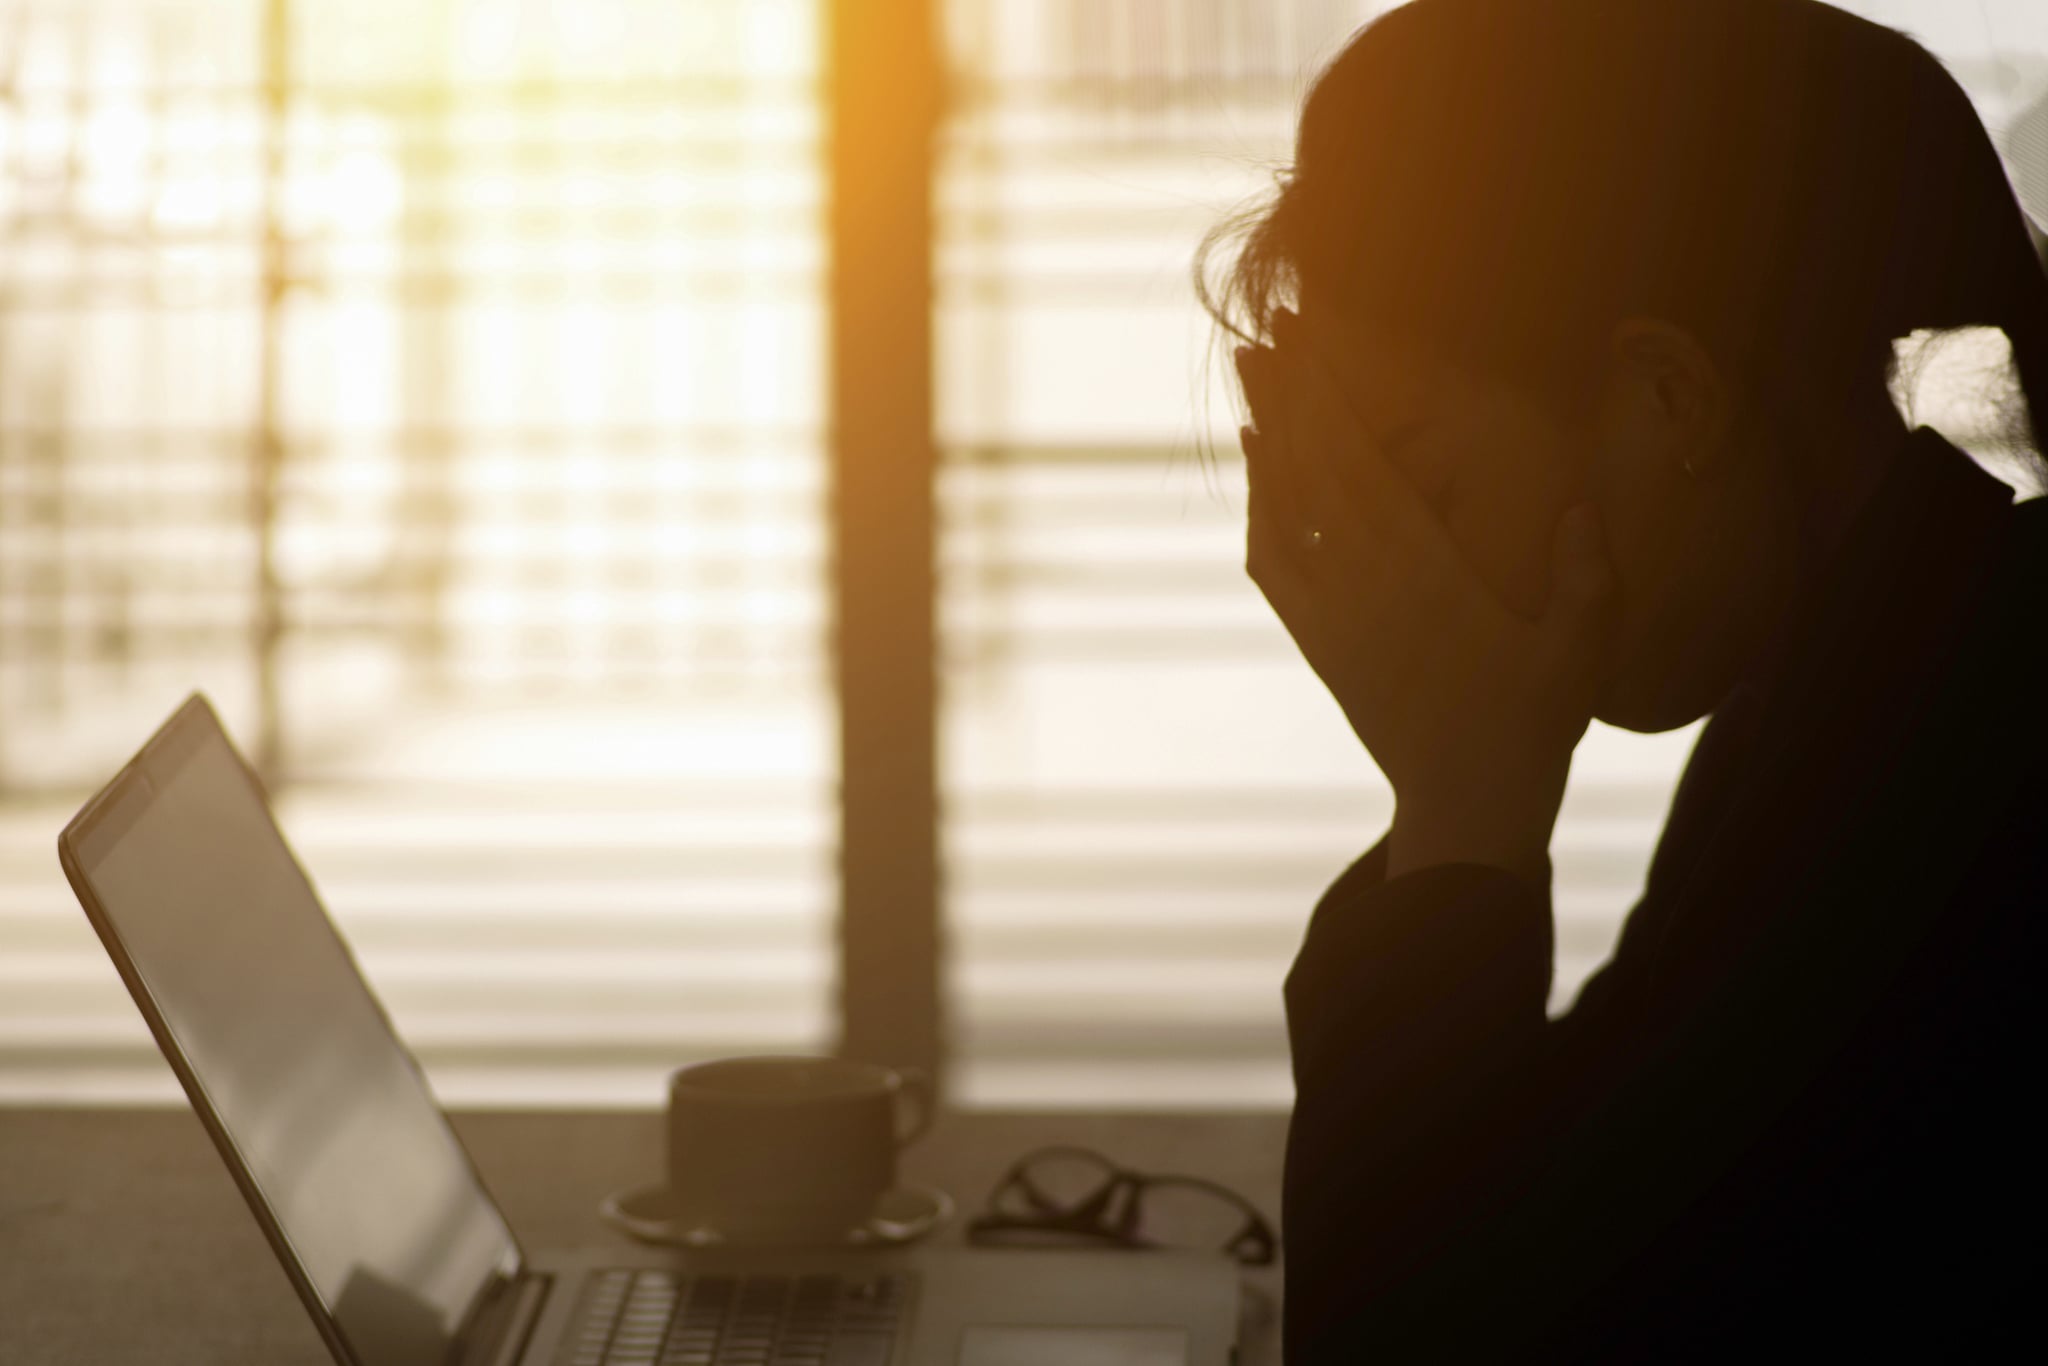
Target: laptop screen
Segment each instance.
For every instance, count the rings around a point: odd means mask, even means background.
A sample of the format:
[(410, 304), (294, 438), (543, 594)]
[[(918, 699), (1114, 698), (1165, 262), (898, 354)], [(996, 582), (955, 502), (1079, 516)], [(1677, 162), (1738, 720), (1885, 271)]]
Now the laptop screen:
[(184, 709), (95, 808), (74, 823), (73, 859), (284, 1238), (357, 1359), (375, 1366), (442, 1366), (465, 1313), (494, 1272), (517, 1256), (512, 1236), (290, 852), (256, 784), (202, 701)]

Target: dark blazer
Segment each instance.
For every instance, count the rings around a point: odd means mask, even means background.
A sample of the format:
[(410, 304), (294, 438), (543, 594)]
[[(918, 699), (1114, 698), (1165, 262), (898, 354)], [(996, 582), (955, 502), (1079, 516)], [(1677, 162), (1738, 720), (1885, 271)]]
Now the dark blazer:
[(1503, 870), (1451, 864), (1386, 881), (1379, 847), (1338, 878), (1318, 908), (1285, 990), (1297, 1089), (1285, 1184), (1286, 1347), (1289, 1366), (1427, 1360), (1886, 1360), (1914, 1352), (1977, 1360), (2038, 1339), (2045, 1146), (2031, 1119), (2043, 1076), (2040, 975), (2048, 964), (2048, 501), (2013, 504), (2011, 491), (1930, 430), (1915, 430), (1851, 529), (1833, 568), (1795, 613), (1790, 646), (1715, 712), (1683, 776), (1647, 882), (1611, 960), (1561, 1019), (1546, 1020), (1553, 934), (1547, 896)]

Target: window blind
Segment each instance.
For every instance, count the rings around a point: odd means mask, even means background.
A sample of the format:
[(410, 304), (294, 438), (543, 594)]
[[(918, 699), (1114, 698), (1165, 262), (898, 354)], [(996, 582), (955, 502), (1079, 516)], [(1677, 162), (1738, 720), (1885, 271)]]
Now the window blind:
[(369, 976), (447, 1099), (655, 1104), (664, 1070), (695, 1056), (826, 1047), (831, 1034), (832, 720), (824, 653), (820, 176), (816, 7), (794, 0), (300, 3), (131, 1), (0, 6), (0, 854), (0, 1100), (174, 1095), (173, 1083), (56, 868), (53, 837), (71, 811), (193, 686), (208, 689), (273, 789), (283, 823)]

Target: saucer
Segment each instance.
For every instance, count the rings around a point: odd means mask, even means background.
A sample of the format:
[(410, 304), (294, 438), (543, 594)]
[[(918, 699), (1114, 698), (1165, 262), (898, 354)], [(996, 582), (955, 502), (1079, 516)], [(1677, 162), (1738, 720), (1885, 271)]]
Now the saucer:
[[(672, 1206), (667, 1187), (653, 1186), (608, 1195), (598, 1207), (602, 1218), (629, 1235), (644, 1242), (683, 1247), (756, 1246), (791, 1246), (789, 1241), (736, 1237), (701, 1219), (685, 1216)], [(882, 1193), (867, 1219), (836, 1237), (827, 1235), (801, 1240), (802, 1245), (852, 1247), (894, 1246), (912, 1243), (945, 1223), (956, 1212), (953, 1200), (941, 1190), (907, 1184)]]

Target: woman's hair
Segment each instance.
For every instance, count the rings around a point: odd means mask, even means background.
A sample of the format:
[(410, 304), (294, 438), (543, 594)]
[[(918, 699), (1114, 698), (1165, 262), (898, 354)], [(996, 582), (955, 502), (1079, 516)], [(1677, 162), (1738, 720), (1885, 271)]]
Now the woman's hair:
[(2010, 402), (2007, 446), (2048, 474), (2048, 278), (1996, 151), (1965, 93), (1932, 55), (1905, 35), (1811, 0), (1414, 0), (1364, 27), (1317, 78), (1301, 114), (1295, 162), (1268, 201), (1214, 229), (1196, 257), (1197, 294), (1220, 326), (1248, 341), (1268, 341), (1274, 311), (1307, 295), (1330, 299), (1473, 373), (1513, 383), (1568, 413), (1592, 400), (1614, 323), (1629, 315), (1657, 316), (1692, 330), (1731, 380), (1744, 413), (1794, 406), (1817, 412), (1864, 401), (1893, 378), (1894, 341), (1920, 331), (1996, 325), (2008, 335), (2025, 404)]

